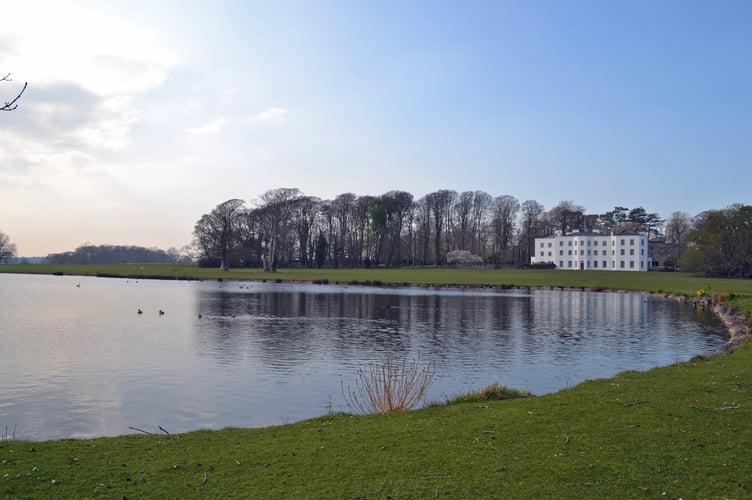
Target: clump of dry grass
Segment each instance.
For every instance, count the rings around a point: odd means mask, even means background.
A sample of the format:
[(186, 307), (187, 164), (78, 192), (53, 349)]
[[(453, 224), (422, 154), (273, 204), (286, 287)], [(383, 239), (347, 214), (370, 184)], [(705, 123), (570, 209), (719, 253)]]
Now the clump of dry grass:
[(534, 397), (533, 393), (508, 388), (497, 383), (493, 383), (479, 390), (473, 390), (459, 394), (452, 398), (445, 401), (447, 405), (463, 403), (474, 403), (492, 401), (498, 401), (512, 399), (527, 398)]
[(343, 393), (347, 406), (353, 413), (360, 414), (383, 413), (412, 409), (420, 403), (433, 381), (435, 373), (435, 367), (433, 363), (422, 365), (419, 358), (410, 361), (404, 360), (400, 363), (395, 362), (393, 355), (389, 354), (383, 364), (371, 362), (364, 368), (358, 370), (358, 377), (355, 383), (355, 390), (348, 387), (346, 391), (343, 383)]

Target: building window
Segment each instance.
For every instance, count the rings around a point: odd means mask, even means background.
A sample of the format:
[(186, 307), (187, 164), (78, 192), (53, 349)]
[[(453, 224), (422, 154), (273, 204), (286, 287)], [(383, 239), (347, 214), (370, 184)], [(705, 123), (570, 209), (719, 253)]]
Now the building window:
[(588, 247), (589, 246), (591, 245), (591, 241), (589, 239), (587, 242)]
[(603, 261), (602, 262), (602, 266), (603, 268), (607, 268), (608, 267), (607, 265), (607, 261), (605, 260)]
[(568, 267), (571, 268), (572, 266), (572, 262), (570, 259), (568, 262)]
[(630, 261), (630, 268), (634, 268), (634, 261)]
[(563, 246), (563, 244), (564, 242), (560, 240), (559, 242), (559, 246)]
[(625, 262), (626, 261), (622, 260), (620, 262), (620, 268), (625, 268)]
[(568, 246), (572, 246), (572, 242), (570, 239), (568, 242)]
[(620, 243), (623, 247), (625, 244), (625, 239), (621, 239), (620, 242)]
[(625, 249), (621, 248), (623, 249), (620, 249), (620, 255), (623, 255), (621, 256), (625, 255)]
[(630, 246), (634, 246), (634, 240), (632, 237), (630, 240)]
[(597, 256), (598, 254), (598, 250), (594, 250), (593, 252), (595, 253), (593, 254)]
[(544, 257), (544, 253), (542, 250), (540, 253), (540, 257)]
[(545, 247), (544, 246), (544, 242), (541, 242), (540, 245), (541, 248)]
[(572, 250), (568, 250), (568, 255), (572, 255)]
[(584, 249), (581, 249), (580, 251), (580, 255), (584, 255)]
[(588, 250), (587, 253), (588, 256), (592, 255), (591, 254), (591, 250)]
[(598, 267), (598, 263), (597, 261), (593, 261), (593, 267), (596, 268)]
[(563, 265), (563, 260), (560, 260), (559, 263), (559, 267), (561, 268), (565, 267)]
[(634, 249), (630, 249), (630, 255), (634, 255)]
[(641, 255), (645, 256), (644, 255), (644, 249), (645, 248), (641, 249)]
[(548, 253), (549, 258), (550, 257), (552, 256), (552, 252), (550, 250)]
[(551, 248), (552, 247), (552, 243), (550, 242), (548, 242), (548, 247)]
[(562, 256), (563, 256), (563, 250), (560, 250), (559, 255)]
[(643, 268), (644, 268), (644, 261), (640, 261), (640, 267)]

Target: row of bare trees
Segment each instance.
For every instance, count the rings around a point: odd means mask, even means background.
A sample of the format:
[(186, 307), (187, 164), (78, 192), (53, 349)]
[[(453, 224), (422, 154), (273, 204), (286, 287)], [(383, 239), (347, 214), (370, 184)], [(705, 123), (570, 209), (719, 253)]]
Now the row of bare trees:
[(299, 265), (306, 267), (359, 267), (445, 264), (448, 252), (465, 251), (479, 257), (483, 262), (499, 266), (528, 264), (534, 238), (548, 235), (555, 231), (631, 229), (649, 231), (663, 222), (655, 214), (649, 214), (641, 207), (630, 210), (620, 207), (609, 213), (595, 216), (585, 215), (584, 208), (570, 201), (563, 201), (548, 211), (534, 199), (521, 202), (511, 195), (493, 196), (483, 191), (438, 190), (416, 200), (410, 192), (391, 191), (378, 196), (360, 196), (344, 192), (330, 201), (305, 195), (297, 188), (279, 188), (265, 192), (250, 206), (240, 199), (232, 199), (219, 204), (195, 223), (194, 242), (202, 264), (222, 268), (251, 266), (273, 271), (279, 266)]

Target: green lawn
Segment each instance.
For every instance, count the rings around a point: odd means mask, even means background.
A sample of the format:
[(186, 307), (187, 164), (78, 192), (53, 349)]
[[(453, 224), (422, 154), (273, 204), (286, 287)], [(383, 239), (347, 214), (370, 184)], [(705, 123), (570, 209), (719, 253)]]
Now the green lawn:
[[(742, 498), (751, 496), (752, 466), (747, 446), (752, 442), (752, 346), (747, 343), (730, 355), (712, 357), (643, 372), (626, 372), (609, 379), (588, 381), (566, 390), (540, 397), (493, 402), (465, 403), (384, 415), (359, 416), (333, 415), (279, 427), (194, 432), (180, 435), (133, 435), (114, 438), (38, 442), (0, 441), (0, 498), (140, 498), (147, 497), (320, 498), (449, 497)], [(232, 270), (226, 273), (181, 266), (98, 266), (100, 273), (124, 275), (138, 267), (137, 275), (237, 279), (323, 280), (395, 283), (577, 287), (658, 291), (694, 295), (698, 289), (734, 296), (730, 302), (750, 312), (751, 281), (706, 279), (684, 274), (541, 271), (485, 271), (442, 269), (388, 270), (284, 270), (272, 275), (250, 270)], [(72, 274), (97, 274), (93, 266), (75, 266), (59, 270)], [(30, 272), (15, 266), (0, 266), (0, 271)]]
[(518, 270), (455, 269), (438, 267), (385, 269), (281, 269), (275, 273), (266, 273), (260, 269), (231, 269), (224, 272), (217, 269), (200, 268), (194, 265), (157, 264), (51, 265), (0, 265), (0, 273), (59, 274), (127, 277), (132, 278), (258, 280), (306, 281), (327, 280), (331, 283), (348, 283), (352, 282), (390, 284), (446, 285), (533, 286), (588, 288), (618, 290), (638, 290), (694, 296), (697, 290), (703, 289), (710, 293), (752, 294), (752, 280), (721, 279), (700, 277), (686, 273), (594, 271)]

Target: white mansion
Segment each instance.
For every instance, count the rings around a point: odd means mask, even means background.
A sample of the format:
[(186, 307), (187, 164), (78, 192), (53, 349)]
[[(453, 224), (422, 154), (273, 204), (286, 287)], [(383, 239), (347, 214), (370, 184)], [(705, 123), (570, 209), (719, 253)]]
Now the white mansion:
[(619, 234), (592, 232), (576, 232), (565, 234), (558, 233), (549, 237), (535, 239), (535, 246), (530, 264), (554, 263), (557, 269), (570, 270), (608, 270), (631, 271), (648, 271), (651, 262), (648, 253), (648, 235), (630, 231), (626, 231)]

